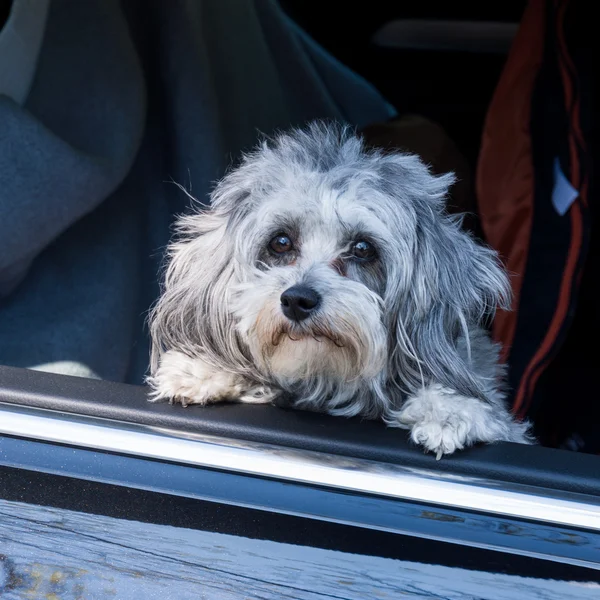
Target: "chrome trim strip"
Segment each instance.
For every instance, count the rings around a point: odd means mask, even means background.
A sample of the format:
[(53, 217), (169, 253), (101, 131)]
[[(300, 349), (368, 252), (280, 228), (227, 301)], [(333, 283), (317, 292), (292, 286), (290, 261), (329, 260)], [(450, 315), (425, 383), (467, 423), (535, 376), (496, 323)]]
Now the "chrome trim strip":
[(391, 464), (276, 446), (170, 430), (0, 403), (0, 434), (112, 452), (282, 480), (456, 508), (600, 531), (600, 498), (522, 485), (407, 468)]

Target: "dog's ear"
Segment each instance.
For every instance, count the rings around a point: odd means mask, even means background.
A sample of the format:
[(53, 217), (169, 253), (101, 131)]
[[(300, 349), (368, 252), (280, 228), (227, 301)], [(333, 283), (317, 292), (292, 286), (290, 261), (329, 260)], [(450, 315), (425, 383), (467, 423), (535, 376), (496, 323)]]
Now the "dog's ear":
[(157, 369), (161, 353), (175, 349), (193, 357), (201, 347), (209, 350), (220, 340), (225, 346), (226, 326), (222, 318), (217, 318), (221, 304), (218, 300), (218, 288), (232, 276), (227, 254), (225, 233), (226, 221), (219, 213), (208, 210), (180, 218), (176, 225), (176, 239), (169, 246), (162, 292), (149, 317), (149, 325), (152, 346), (151, 359), (151, 373)]
[[(241, 230), (247, 225), (246, 218), (252, 211), (252, 193), (266, 184), (262, 166), (269, 151), (263, 142), (255, 151), (243, 156), (241, 162), (220, 180), (211, 194), (211, 208), (196, 209), (190, 214), (179, 218), (173, 241), (168, 248), (167, 263), (161, 295), (149, 315), (149, 326), (151, 338), (151, 374), (156, 370), (161, 354), (170, 349), (176, 349), (191, 356), (201, 353), (204, 362), (213, 362), (216, 367), (226, 366), (238, 371), (249, 370), (251, 363), (247, 349), (240, 341), (227, 301), (229, 292), (238, 281), (239, 269), (235, 268), (236, 243), (246, 235)], [(190, 196), (196, 208), (199, 202)]]
[(470, 363), (469, 330), (480, 326), (485, 317), (491, 317), (498, 306), (508, 308), (510, 304), (510, 289), (508, 279), (494, 250), (476, 242), (471, 235), (460, 228), (460, 219), (445, 212), (444, 197), (448, 187), (454, 181), (452, 176), (435, 177), (427, 172), (428, 184), (420, 188), (426, 191), (414, 202), (415, 230), (412, 260), (412, 271), (404, 288), (397, 296), (393, 328), (395, 348), (391, 352), (391, 372), (395, 374), (403, 388), (412, 391), (426, 383), (438, 383), (467, 396), (485, 399), (487, 385), (475, 375)]
[(234, 245), (235, 235), (231, 230), (240, 219), (243, 203), (241, 198), (239, 205), (223, 204), (182, 217), (177, 221), (174, 241), (170, 244), (167, 254), (167, 263), (161, 295), (149, 315), (149, 326), (151, 338), (151, 373), (155, 372), (162, 354), (168, 350), (175, 349), (192, 357), (201, 354), (203, 360), (218, 366), (227, 365), (234, 369), (245, 369), (249, 364), (246, 352), (237, 335), (235, 325), (228, 309), (227, 295), (233, 284), (237, 283)]

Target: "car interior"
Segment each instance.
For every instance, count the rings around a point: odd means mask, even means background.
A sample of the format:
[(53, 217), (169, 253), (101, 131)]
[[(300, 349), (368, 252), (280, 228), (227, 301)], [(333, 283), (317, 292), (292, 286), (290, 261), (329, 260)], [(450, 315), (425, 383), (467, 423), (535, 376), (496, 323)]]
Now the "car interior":
[[(528, 447), (508, 444), (475, 447), (437, 461), (410, 443), (404, 431), (386, 429), (381, 423), (331, 417), (272, 406), (224, 405), (196, 408), (147, 403), (143, 387), (0, 366), (0, 404), (10, 404), (193, 433), (198, 433), (404, 465), (411, 467), (532, 485), (569, 493), (582, 493), (600, 496), (600, 481), (597, 476), (600, 447), (600, 404), (595, 401), (591, 378), (596, 368), (592, 337), (598, 330), (598, 312), (593, 301), (591, 275), (597, 262), (597, 242), (592, 243), (583, 280), (579, 309), (563, 348), (544, 384), (554, 391), (535, 417), (535, 431), (542, 444)], [(450, 3), (425, 0), (414, 3), (373, 0), (367, 3), (325, 3), (312, 0), (280, 0), (286, 13), (326, 50), (373, 85), (399, 113), (393, 122), (375, 123), (362, 130), (368, 144), (385, 148), (411, 149), (425, 157), (440, 172), (455, 170), (460, 177), (450, 196), (449, 209), (467, 213), (464, 226), (485, 240), (477, 214), (475, 179), (485, 118), (527, 2), (521, 1), (467, 2), (463, 0)], [(9, 14), (10, 2), (0, 0), (0, 27)], [(584, 436), (585, 445), (576, 442)]]

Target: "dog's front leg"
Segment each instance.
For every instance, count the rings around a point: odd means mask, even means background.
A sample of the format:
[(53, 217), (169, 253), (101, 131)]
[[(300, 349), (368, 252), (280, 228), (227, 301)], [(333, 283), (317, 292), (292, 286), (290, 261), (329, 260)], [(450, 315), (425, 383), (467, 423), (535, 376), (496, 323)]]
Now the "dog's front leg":
[(168, 351), (162, 356), (155, 374), (146, 380), (151, 388), (150, 400), (156, 402), (167, 399), (170, 403), (178, 402), (185, 406), (192, 404), (206, 405), (223, 401), (235, 401), (247, 403), (262, 404), (271, 402), (277, 393), (270, 388), (251, 381), (239, 375), (219, 370), (198, 358), (193, 358), (176, 351)]
[(408, 398), (399, 411), (395, 411), (386, 416), (386, 423), (391, 426), (409, 429), (412, 440), (434, 454), (438, 460), (445, 454), (449, 454), (479, 442), (492, 443), (502, 441), (509, 441), (519, 443), (532, 443), (533, 439), (528, 434), (529, 424), (516, 421), (500, 401), (488, 403), (475, 398), (466, 397), (439, 385), (429, 385)]

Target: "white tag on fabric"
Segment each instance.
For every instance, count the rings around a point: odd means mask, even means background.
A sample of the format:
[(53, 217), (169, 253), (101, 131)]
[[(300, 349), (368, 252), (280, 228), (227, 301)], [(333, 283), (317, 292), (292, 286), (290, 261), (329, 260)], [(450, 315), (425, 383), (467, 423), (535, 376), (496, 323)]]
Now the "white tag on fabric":
[(564, 174), (560, 165), (560, 161), (557, 156), (554, 161), (554, 185), (552, 195), (552, 202), (555, 209), (560, 216), (564, 216), (575, 200), (579, 195), (579, 193), (571, 184)]

